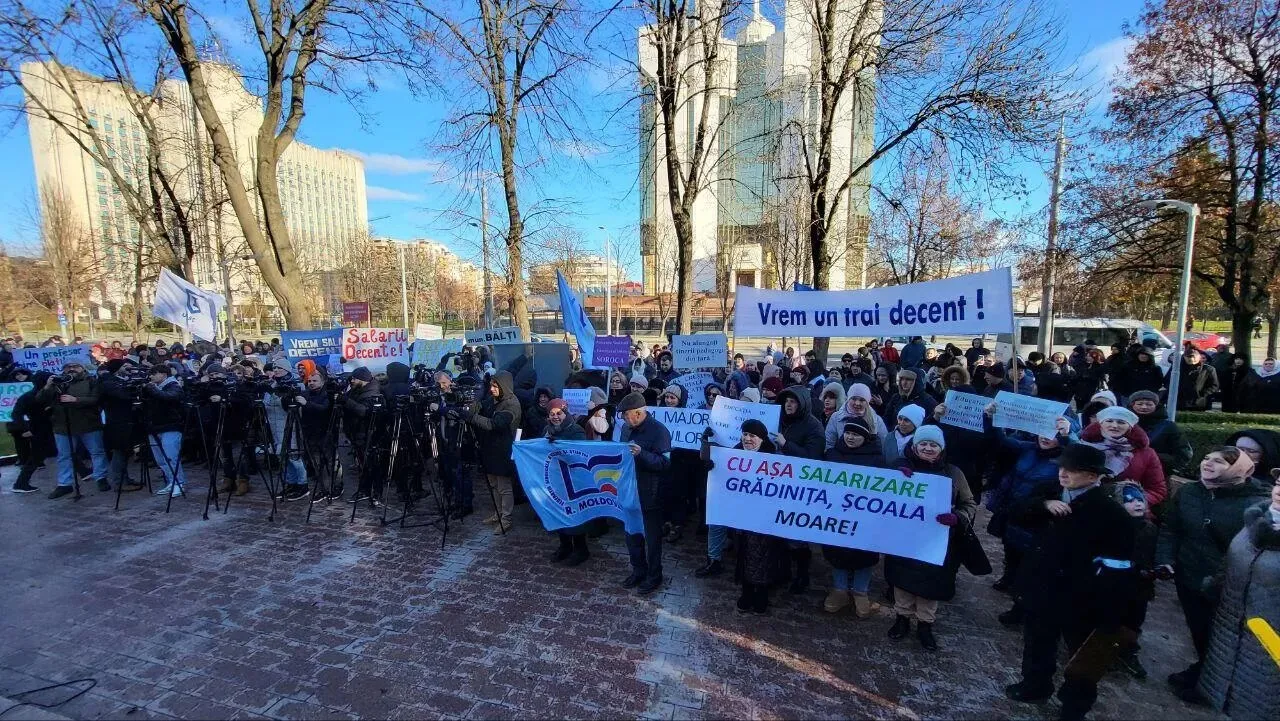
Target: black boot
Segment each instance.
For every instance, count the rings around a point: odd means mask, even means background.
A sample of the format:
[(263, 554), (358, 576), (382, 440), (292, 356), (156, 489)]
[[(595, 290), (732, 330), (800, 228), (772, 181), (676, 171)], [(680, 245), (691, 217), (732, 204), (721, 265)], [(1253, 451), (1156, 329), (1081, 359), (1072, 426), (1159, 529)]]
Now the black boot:
[(1002, 625), (1009, 626), (1018, 626), (1022, 624), (1025, 618), (1025, 611), (1021, 604), (1020, 600), (1015, 600), (1014, 605), (1007, 611), (998, 615), (998, 620)]
[(754, 593), (752, 603), (751, 611), (759, 615), (767, 615), (769, 612), (769, 599), (768, 597), (769, 589), (767, 585), (762, 584), (754, 586)]
[(888, 631), (888, 637), (896, 640), (904, 638), (910, 631), (911, 624), (908, 617), (901, 615), (897, 615), (894, 623)]
[(754, 603), (754, 599), (753, 584), (742, 582), (742, 591), (736, 605), (738, 611), (743, 614), (748, 613), (752, 610)]
[(585, 562), (590, 556), (586, 536), (580, 534), (572, 537), (572, 552), (566, 560), (564, 565), (567, 567), (575, 567)]
[(810, 578), (809, 572), (811, 557), (811, 551), (807, 545), (801, 548), (792, 549), (791, 554), (795, 566), (793, 578), (788, 590), (791, 594), (801, 594), (808, 590)]
[(723, 565), (721, 560), (708, 558), (706, 563), (694, 572), (695, 577), (703, 578), (716, 576), (723, 572)]
[(565, 534), (558, 534), (559, 542), (558, 548), (549, 556), (552, 563), (558, 563), (568, 558), (573, 553), (573, 548), (571, 538)]
[(917, 637), (923, 649), (931, 651), (936, 651), (938, 646), (932, 630), (933, 622), (925, 622), (921, 621), (917, 623)]

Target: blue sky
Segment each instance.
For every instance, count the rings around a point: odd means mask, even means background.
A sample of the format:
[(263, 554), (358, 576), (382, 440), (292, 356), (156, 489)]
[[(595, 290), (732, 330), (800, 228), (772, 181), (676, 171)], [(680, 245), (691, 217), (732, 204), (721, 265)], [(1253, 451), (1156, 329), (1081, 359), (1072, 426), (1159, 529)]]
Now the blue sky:
[[(415, 97), (403, 84), (390, 77), (356, 111), (342, 99), (314, 93), (299, 139), (316, 147), (351, 150), (365, 157), (369, 216), (376, 234), (400, 238), (428, 237), (453, 247), (461, 256), (478, 258), (478, 232), (444, 211), (455, 206), (460, 189), (452, 182), (451, 159), (435, 148), (447, 108), (442, 97)], [(634, 108), (626, 108), (610, 121), (619, 101), (605, 91), (625, 67), (614, 61), (613, 70), (595, 69), (583, 79), (582, 97), (589, 144), (577, 149), (584, 159), (558, 164), (555, 176), (542, 178), (537, 193), (560, 200), (559, 222), (578, 228), (587, 240), (598, 247), (603, 241), (602, 225), (619, 242), (634, 243), (638, 218), (636, 178), (638, 152), (634, 144)], [(1081, 67), (1094, 69), (1090, 84), (1103, 82), (1110, 71), (1125, 58), (1121, 24), (1136, 19), (1142, 0), (1057, 0), (1068, 38), (1067, 59), (1077, 58)], [(0, 188), (0, 240), (19, 246), (32, 240), (28, 209), (35, 199), (34, 174), (25, 121), (0, 118), (0, 167), (10, 168)], [(1044, 206), (1048, 192), (1044, 171), (1034, 163), (1021, 164), (1032, 194), (1027, 200), (995, 209), (1003, 216), (1036, 211)], [(490, 193), (490, 212), (504, 213), (496, 182)], [(1045, 164), (1052, 158), (1052, 148), (1045, 148)], [(478, 213), (478, 202), (472, 201), (468, 212)]]

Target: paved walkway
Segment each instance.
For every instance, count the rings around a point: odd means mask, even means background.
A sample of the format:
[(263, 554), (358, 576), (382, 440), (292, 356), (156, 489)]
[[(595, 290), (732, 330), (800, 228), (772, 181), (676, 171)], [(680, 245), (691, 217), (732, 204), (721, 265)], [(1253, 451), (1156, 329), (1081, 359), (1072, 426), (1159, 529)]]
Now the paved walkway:
[[(261, 492), (233, 502), (230, 513), (200, 520), (203, 496), (177, 500), (167, 516), (161, 499), (130, 493), (115, 513), (108, 498), (89, 489), (79, 502), (8, 494), (14, 469), (5, 469), (0, 506), (0, 582), (5, 590), (0, 625), (0, 698), (56, 683), (92, 678), (92, 689), (61, 705), (75, 690), (58, 689), (33, 698), (72, 718), (421, 718), (425, 717), (712, 718), (1052, 718), (1057, 708), (1014, 704), (1003, 698), (1002, 687), (1015, 679), (1021, 637), (996, 623), (1008, 600), (962, 571), (957, 599), (941, 609), (938, 629), (942, 650), (934, 654), (884, 636), (891, 620), (825, 615), (819, 608), (825, 589), (778, 599), (770, 617), (741, 616), (733, 610), (736, 590), (727, 577), (702, 582), (691, 575), (701, 558), (698, 542), (687, 540), (668, 555), (666, 589), (642, 599), (617, 587), (628, 568), (618, 531), (592, 543), (592, 560), (576, 569), (553, 567), (544, 560), (553, 545), (526, 507), (517, 508), (517, 530), (497, 538), (473, 518), (452, 530), (445, 549), (430, 529), (381, 528), (368, 517), (347, 523), (348, 506), (317, 509), (311, 525), (303, 524), (306, 503), (292, 503), (270, 524)], [(1151, 680), (1110, 678), (1101, 693), (1098, 718), (1215, 718), (1174, 699), (1162, 678), (1189, 660), (1189, 642), (1170, 592), (1165, 591), (1153, 607), (1143, 645)], [(43, 470), (35, 481), (49, 490), (52, 481)], [(815, 578), (827, 577), (819, 559)], [(2, 717), (23, 718), (20, 708)]]

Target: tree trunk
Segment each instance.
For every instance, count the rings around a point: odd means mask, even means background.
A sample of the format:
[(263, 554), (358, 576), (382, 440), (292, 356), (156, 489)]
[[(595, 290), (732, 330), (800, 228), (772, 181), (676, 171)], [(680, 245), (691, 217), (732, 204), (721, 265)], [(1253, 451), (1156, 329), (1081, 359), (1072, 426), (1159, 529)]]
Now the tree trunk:
[(1251, 346), (1253, 321), (1257, 312), (1238, 309), (1232, 309), (1232, 337), (1235, 347), (1235, 351), (1238, 356), (1244, 358), (1247, 367), (1252, 365), (1252, 355)]
[[(678, 273), (676, 314), (677, 319), (678, 334), (690, 334), (692, 330), (693, 264), (693, 244), (691, 219), (685, 209), (679, 208), (673, 215), (678, 247), (677, 269)], [(663, 329), (665, 337), (665, 323)]]
[(1277, 343), (1280, 338), (1280, 299), (1271, 299), (1272, 310), (1267, 319), (1268, 326), (1266, 351), (1268, 359), (1277, 357)]

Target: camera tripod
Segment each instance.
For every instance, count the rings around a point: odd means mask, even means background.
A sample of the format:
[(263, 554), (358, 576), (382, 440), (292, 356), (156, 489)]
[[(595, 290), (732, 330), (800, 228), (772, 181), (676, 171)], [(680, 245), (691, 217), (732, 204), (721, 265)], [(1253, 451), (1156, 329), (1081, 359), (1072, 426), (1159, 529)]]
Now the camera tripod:
[[(317, 452), (311, 454), (307, 457), (315, 469), (316, 483), (312, 489), (312, 494), (309, 500), (306, 521), (309, 523), (314, 506), (322, 500), (328, 505), (335, 499), (341, 499), (342, 486), (341, 463), (337, 450), (342, 418), (341, 409), (336, 400), (336, 394), (330, 394), (331, 404), (325, 432), (321, 440), (321, 445)], [(317, 497), (317, 491), (320, 487), (320, 481), (326, 474), (329, 480), (323, 499)]]
[[(439, 425), (433, 424), (433, 431), (437, 438), (437, 445), (440, 446), (447, 443), (452, 452), (452, 457), (458, 464), (458, 473), (462, 478), (461, 482), (473, 484), (473, 476), (477, 463), (467, 464), (462, 462), (462, 449), (467, 447), (478, 448), (478, 441), (474, 430), (470, 424), (461, 420), (457, 421), (462, 428), (450, 439), (444, 431), (445, 418), (443, 413)], [(481, 466), (481, 473), (483, 477), (496, 515), (501, 515), (495, 490)], [(502, 534), (506, 535), (506, 527), (501, 527)]]
[(407, 521), (414, 507), (415, 499), (407, 478), (403, 490), (403, 509), (401, 517), (391, 519), (387, 518), (388, 503), (384, 502), (381, 521), (382, 526), (399, 521), (401, 528), (438, 526), (441, 530), (441, 548), (446, 543), (448, 529), (448, 511), (443, 499), (443, 486), (440, 482), (438, 470), (436, 474), (426, 474), (428, 453), (424, 453), (422, 435), (414, 432), (412, 421), (408, 414), (421, 411), (411, 403), (406, 405), (398, 405), (395, 409), (391, 425), (390, 446), (388, 452), (388, 478), (394, 478), (401, 447), (407, 438), (412, 455), (403, 460), (409, 463), (416, 461), (426, 479), (426, 492), (435, 501), (434, 518), (408, 526)]
[[(203, 519), (208, 520), (210, 503), (214, 506), (215, 511), (220, 511), (225, 514), (229, 509), (232, 492), (228, 492), (225, 502), (219, 507), (219, 492), (217, 486), (217, 478), (220, 467), (222, 456), (221, 450), (225, 426), (227, 399), (216, 402), (216, 417), (214, 437), (212, 446), (206, 446), (206, 458), (209, 469), (209, 486), (206, 496)], [(204, 441), (204, 424), (201, 422), (202, 441)]]

